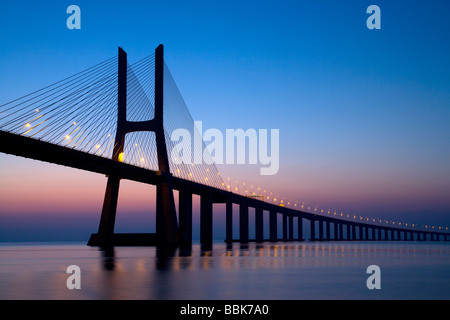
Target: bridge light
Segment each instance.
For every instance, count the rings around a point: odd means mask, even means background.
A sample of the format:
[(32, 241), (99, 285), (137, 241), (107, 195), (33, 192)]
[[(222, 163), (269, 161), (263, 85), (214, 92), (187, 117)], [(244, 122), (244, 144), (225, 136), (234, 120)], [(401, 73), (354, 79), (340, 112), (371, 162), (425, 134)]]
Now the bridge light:
[(36, 112), (39, 112), (39, 109), (35, 109)]
[(119, 153), (118, 157), (118, 161), (121, 162), (123, 162), (124, 158), (124, 153), (122, 152), (120, 153)]
[(65, 140), (66, 140), (70, 139), (70, 135), (66, 135)]
[(78, 123), (74, 122), (73, 121), (73, 125), (76, 125)]
[(96, 149), (99, 149), (100, 147), (100, 145), (98, 143), (96, 146)]
[(29, 124), (28, 122), (25, 126), (25, 128), (27, 128), (31, 126), (30, 122)]
[(144, 163), (145, 161), (145, 160), (142, 156), (141, 158), (141, 163)]

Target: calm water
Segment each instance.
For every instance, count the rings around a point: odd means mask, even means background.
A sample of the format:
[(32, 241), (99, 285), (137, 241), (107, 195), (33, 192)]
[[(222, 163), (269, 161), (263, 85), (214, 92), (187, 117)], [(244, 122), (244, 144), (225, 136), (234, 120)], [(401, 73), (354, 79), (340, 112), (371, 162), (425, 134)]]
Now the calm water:
[[(276, 300), (311, 299), (450, 299), (450, 244), (441, 242), (425, 243), (398, 242), (334, 243), (307, 243), (288, 243), (235, 245), (216, 244), (209, 250), (194, 244), (191, 250), (176, 250), (172, 252), (161, 252), (152, 247), (119, 247), (107, 252), (81, 244), (0, 244), (0, 299), (201, 299), (272, 299)], [(381, 269), (381, 290), (369, 290), (366, 285), (367, 276), (366, 270), (369, 265), (378, 265)], [(66, 272), (68, 265), (78, 265), (81, 270), (81, 290), (67, 290), (66, 281), (69, 276)]]

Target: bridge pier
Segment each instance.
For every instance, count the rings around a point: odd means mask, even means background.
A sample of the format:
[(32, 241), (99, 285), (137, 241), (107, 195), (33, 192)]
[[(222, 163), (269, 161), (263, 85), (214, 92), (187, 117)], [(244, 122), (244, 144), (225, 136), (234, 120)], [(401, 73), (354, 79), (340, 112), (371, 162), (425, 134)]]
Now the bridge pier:
[(92, 234), (88, 242), (88, 246), (109, 246), (113, 245), (114, 231), (117, 207), (118, 196), (120, 183), (120, 179), (115, 176), (109, 176), (107, 182), (106, 190), (105, 194), (100, 222), (97, 234)]
[(263, 236), (263, 211), (261, 208), (257, 207), (256, 209), (255, 207), (255, 234), (256, 242), (262, 242), (264, 241)]
[(303, 218), (300, 216), (298, 216), (298, 222), (297, 220), (298, 224), (298, 241), (304, 241), (303, 234)]
[(325, 221), (326, 227), (326, 240), (329, 241), (331, 240), (331, 230), (330, 221), (326, 220), (328, 221)]
[(294, 218), (291, 214), (288, 219), (289, 221), (289, 241), (293, 241), (294, 239), (294, 225), (293, 220), (294, 222)]
[(276, 238), (278, 237), (277, 234), (277, 212), (273, 210), (272, 209), (269, 213), (269, 220), (270, 236), (270, 240), (271, 242), (275, 242), (279, 239)]
[(239, 226), (240, 242), (243, 243), (247, 243), (249, 240), (249, 208), (247, 204), (240, 204), (239, 207)]
[(315, 221), (316, 220), (312, 219), (310, 221), (310, 239), (311, 241), (315, 241), (317, 240), (315, 236)]
[(182, 238), (181, 241), (185, 243), (192, 243), (192, 194), (187, 186), (179, 190), (179, 228), (180, 234)]
[(213, 197), (212, 192), (207, 192), (201, 195), (200, 204), (200, 243), (208, 245), (212, 244), (213, 234), (212, 236), (213, 222)]
[(231, 200), (229, 199), (227, 199), (226, 204), (226, 237), (225, 242), (228, 243), (232, 243), (233, 239), (233, 204)]

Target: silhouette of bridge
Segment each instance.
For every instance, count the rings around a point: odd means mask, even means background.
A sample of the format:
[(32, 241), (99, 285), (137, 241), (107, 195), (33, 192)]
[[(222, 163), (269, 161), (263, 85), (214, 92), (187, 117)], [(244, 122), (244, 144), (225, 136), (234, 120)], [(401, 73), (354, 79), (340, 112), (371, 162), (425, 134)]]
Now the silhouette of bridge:
[[(168, 134), (179, 127), (193, 132), (196, 128), (164, 60), (164, 48), (160, 44), (153, 54), (131, 65), (127, 62), (127, 53), (120, 47), (117, 56), (47, 87), (0, 106), (0, 152), (103, 174), (108, 177), (98, 232), (91, 235), (88, 246), (192, 244), (193, 195), (200, 195), (200, 243), (211, 244), (213, 240), (213, 204), (226, 204), (226, 242), (304, 241), (304, 221), (309, 221), (310, 241), (414, 240), (441, 240), (448, 241), (449, 233), (442, 230), (426, 230), (350, 220), (340, 217), (322, 215), (275, 204), (256, 197), (250, 197), (233, 192), (227, 187), (214, 164), (182, 164), (168, 156), (174, 146)], [(115, 233), (114, 229), (119, 190), (121, 178), (156, 186), (156, 233)], [(239, 205), (239, 237), (233, 240), (233, 205)], [(254, 239), (249, 237), (249, 208), (254, 208)], [(264, 214), (269, 216), (269, 238), (264, 237)], [(178, 209), (175, 203), (174, 190), (178, 190)], [(282, 233), (277, 229), (281, 215)]]

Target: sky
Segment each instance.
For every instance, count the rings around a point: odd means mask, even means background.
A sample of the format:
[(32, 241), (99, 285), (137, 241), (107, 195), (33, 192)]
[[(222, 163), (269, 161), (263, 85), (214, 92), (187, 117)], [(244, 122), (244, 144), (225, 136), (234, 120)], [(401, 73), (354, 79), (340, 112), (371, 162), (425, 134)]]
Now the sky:
[[(125, 49), (131, 62), (149, 56), (161, 42), (165, 47), (165, 59), (194, 120), (202, 121), (204, 129), (280, 129), (280, 166), (277, 175), (263, 176), (259, 174), (260, 165), (219, 165), (222, 176), (269, 190), (277, 195), (323, 208), (395, 220), (450, 226), (450, 214), (450, 36), (448, 16), (450, 4), (447, 0), (419, 1), (382, 0), (302, 1), (74, 1), (0, 1), (0, 105), (69, 76), (116, 55), (118, 45)], [(106, 182), (105, 176), (0, 153), (0, 241), (84, 239), (97, 230)], [(123, 181), (119, 201), (117, 230), (141, 232), (153, 227), (154, 197), (152, 187)], [(81, 10), (81, 30), (69, 30), (66, 25), (68, 5), (77, 4)], [(369, 30), (365, 23), (370, 16), (365, 10), (373, 3), (381, 8), (381, 29)]]

